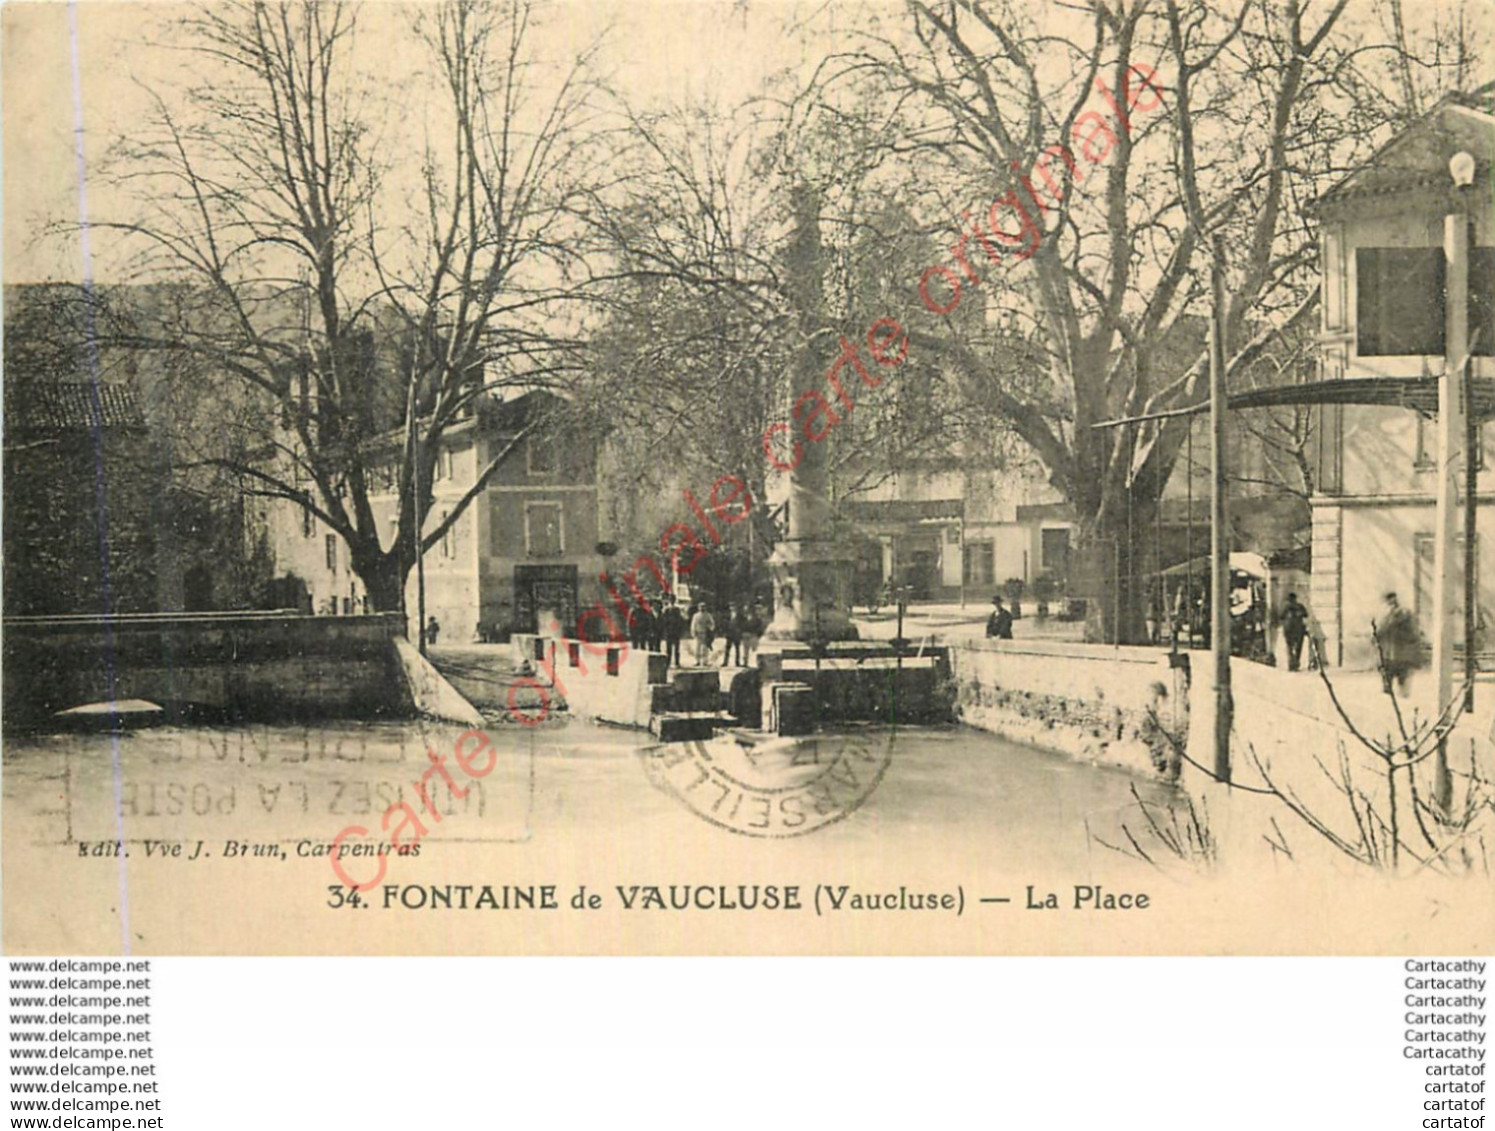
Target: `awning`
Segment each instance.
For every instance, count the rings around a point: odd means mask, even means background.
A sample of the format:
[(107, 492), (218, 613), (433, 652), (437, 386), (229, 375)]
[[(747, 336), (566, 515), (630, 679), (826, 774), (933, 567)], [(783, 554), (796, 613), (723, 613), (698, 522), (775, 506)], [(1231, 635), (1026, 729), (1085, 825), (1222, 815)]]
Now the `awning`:
[(865, 522), (919, 523), (960, 520), (964, 513), (964, 499), (938, 499), (934, 500), (851, 500), (843, 504), (846, 513), (855, 520)]
[[(1264, 558), (1259, 554), (1252, 552), (1234, 552), (1229, 555), (1230, 567), (1233, 572), (1264, 579), (1268, 576), (1268, 569)], [(1162, 571), (1163, 577), (1178, 577), (1209, 572), (1211, 565), (1210, 556), (1202, 556), (1167, 568)]]

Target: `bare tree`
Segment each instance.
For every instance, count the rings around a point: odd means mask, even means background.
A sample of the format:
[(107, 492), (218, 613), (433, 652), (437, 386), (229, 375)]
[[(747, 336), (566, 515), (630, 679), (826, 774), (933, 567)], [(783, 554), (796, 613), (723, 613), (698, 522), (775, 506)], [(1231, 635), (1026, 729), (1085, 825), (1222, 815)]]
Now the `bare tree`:
[[(1103, 618), (1108, 639), (1141, 638), (1155, 508), (1180, 453), (1188, 425), (1171, 417), (1111, 430), (1097, 425), (1195, 405), (1203, 398), (1208, 355), (1203, 334), (1212, 269), (1225, 275), (1226, 382), (1235, 385), (1271, 343), (1314, 317), (1316, 240), (1302, 205), (1365, 155), (1394, 113), (1384, 100), (1361, 99), (1363, 48), (1338, 31), (1346, 1), (1183, 5), (1167, 0), (1107, 0), (1035, 10), (1003, 0), (910, 0), (907, 27), (870, 34), (826, 71), (825, 84), (870, 84), (894, 108), (876, 140), (914, 172), (909, 192), (955, 241), (934, 267), (932, 306), (953, 306), (979, 286), (1014, 309), (1045, 361), (1021, 373), (955, 324), (911, 339), (961, 369), (970, 388), (1002, 415), (1047, 467), (1053, 483), (1075, 507), (1082, 529), (1081, 551)], [(1216, 235), (1226, 250), (1221, 263), (1211, 257)]]
[[(1236, 411), (1233, 418), (1241, 439), (1253, 452), (1239, 452), (1230, 481), (1296, 500), (1306, 506), (1317, 488), (1313, 449), (1317, 408), (1309, 404), (1289, 404)], [(1298, 326), (1293, 333), (1265, 347), (1256, 363), (1240, 374), (1237, 390), (1286, 388), (1317, 377), (1313, 361), (1314, 340), (1307, 327)]]
[[(193, 76), (180, 96), (157, 89), (152, 127), (118, 144), (112, 162), (119, 184), (137, 189), (138, 214), (101, 225), (130, 238), (142, 276), (181, 281), (183, 300), (172, 322), (115, 327), (116, 342), (189, 354), (260, 440), (252, 459), (210, 456), (230, 467), (252, 494), (292, 501), (341, 537), (376, 609), (400, 609), (406, 577), (420, 553), (442, 539), (516, 445), (500, 449), (440, 522), (416, 529), (429, 508), (434, 466), (444, 433), (500, 387), (541, 388), (575, 367), (575, 341), (555, 328), (557, 311), (577, 294), (566, 200), (582, 160), (588, 99), (584, 57), (555, 72), (544, 67), (533, 49), (534, 5), (454, 0), (429, 10), (371, 12), (337, 2), (256, 1), (208, 5), (179, 27)], [(400, 82), (374, 73), (378, 62), (356, 43), (357, 20), (370, 18), (424, 48), (428, 71)], [(407, 115), (412, 95), (424, 118), (418, 180), (389, 155), (411, 144)], [(372, 498), (392, 481), (398, 499), (393, 534), (383, 531)]]
[[(1463, 687), (1431, 718), (1406, 717), (1389, 681), (1386, 689), (1397, 731), (1379, 739), (1368, 734), (1349, 714), (1337, 693), (1322, 656), (1315, 655), (1319, 673), (1341, 725), (1356, 745), (1373, 755), (1375, 770), (1370, 774), (1354, 769), (1344, 740), (1339, 741), (1337, 765), (1331, 770), (1316, 753), (1312, 758), (1339, 800), (1339, 807), (1305, 801), (1254, 749), (1248, 747), (1250, 759), (1269, 795), (1281, 802), (1301, 823), (1341, 853), (1364, 865), (1394, 871), (1409, 867), (1449, 874), (1489, 873), (1490, 816), (1495, 815), (1495, 795), (1479, 768), (1471, 736), (1469, 745), (1470, 763), (1447, 807), (1441, 805), (1419, 786), (1419, 768), (1448, 744), (1454, 734), (1466, 695)], [(1276, 847), (1287, 847), (1279, 827)]]
[[(773, 473), (763, 443), (766, 427), (789, 416), (790, 374), (806, 351), (833, 362), (839, 338), (861, 342), (871, 322), (889, 313), (910, 321), (895, 301), (905, 263), (933, 250), (897, 197), (876, 184), (872, 167), (880, 157), (847, 114), (832, 123), (790, 100), (764, 99), (727, 113), (705, 104), (649, 115), (625, 110), (632, 146), (618, 159), (619, 183), (587, 206), (598, 255), (616, 265), (618, 280), (607, 294), (603, 319), (592, 338), (599, 397), (613, 423), (647, 435), (650, 450), (664, 449), (712, 474), (734, 474), (761, 500)], [(840, 501), (872, 490), (917, 458), (957, 460), (962, 435), (973, 420), (990, 421), (971, 398), (960, 397), (943, 360), (925, 355), (900, 366), (897, 379), (856, 397), (853, 410), (838, 404), (834, 429), (826, 439), (832, 493)], [(815, 201), (821, 240), (815, 270), (825, 301), (810, 317), (800, 309), (788, 249), (793, 233), (791, 197), (799, 187)], [(656, 472), (653, 460), (624, 460), (642, 482)], [(775, 531), (764, 523), (759, 546), (766, 553)]]
[[(1255, 769), (1259, 785), (1237, 779), (1222, 783), (1232, 795), (1255, 794), (1275, 800), (1297, 821), (1288, 827), (1307, 831), (1345, 857), (1369, 867), (1387, 871), (1424, 870), (1450, 875), (1490, 874), (1490, 837), (1495, 827), (1495, 792), (1479, 767), (1473, 736), (1469, 736), (1469, 769), (1452, 775), (1457, 781), (1444, 805), (1418, 781), (1422, 766), (1454, 741), (1467, 691), (1461, 686), (1433, 717), (1406, 716), (1389, 678), (1385, 689), (1396, 731), (1377, 738), (1348, 711), (1315, 644), (1313, 658), (1341, 733), (1332, 766), (1315, 750), (1306, 755), (1327, 786), (1305, 799), (1306, 786), (1292, 784), (1285, 768), (1274, 766), (1247, 742), (1245, 762)], [(1213, 862), (1215, 854), (1207, 817), (1186, 797), (1191, 836), (1179, 837), (1180, 817), (1174, 808), (1149, 807), (1138, 798), (1144, 823), (1136, 832), (1123, 824), (1129, 847), (1098, 841), (1103, 846), (1150, 863), (1162, 852), (1189, 863)], [(1150, 730), (1172, 749), (1174, 757), (1215, 782), (1214, 773), (1189, 755), (1184, 736), (1171, 728), (1149, 707)], [(1266, 844), (1289, 860), (1296, 857), (1287, 834), (1274, 815)], [(1371, 755), (1369, 768), (1351, 757), (1352, 747)]]

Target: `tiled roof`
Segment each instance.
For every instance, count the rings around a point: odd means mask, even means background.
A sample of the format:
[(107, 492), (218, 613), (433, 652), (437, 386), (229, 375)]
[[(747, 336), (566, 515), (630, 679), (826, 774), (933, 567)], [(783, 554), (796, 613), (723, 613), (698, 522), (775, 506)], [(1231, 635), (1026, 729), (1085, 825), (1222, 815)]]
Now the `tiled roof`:
[(532, 390), (508, 399), (488, 396), (479, 402), (479, 414), (487, 424), (501, 433), (516, 432), (537, 419), (543, 420), (546, 414), (554, 414), (564, 402), (563, 398), (544, 390)]
[(1486, 184), (1491, 174), (1491, 161), (1495, 154), (1495, 85), (1467, 93), (1448, 96), (1419, 120), (1390, 138), (1371, 159), (1331, 187), (1310, 204), (1310, 211), (1319, 212), (1326, 207), (1357, 198), (1394, 196), (1418, 191), (1445, 194), (1453, 192), (1447, 171), (1447, 158), (1461, 148), (1476, 157), (1476, 184)]
[(122, 384), (99, 384), (95, 401), (93, 383), (85, 381), (31, 382), (28, 388), (7, 398), (5, 428), (17, 431), (72, 431), (102, 428), (144, 428), (144, 419), (133, 390)]
[(907, 500), (848, 500), (842, 505), (853, 518), (864, 521), (916, 522), (923, 520), (958, 519), (964, 515), (964, 499)]

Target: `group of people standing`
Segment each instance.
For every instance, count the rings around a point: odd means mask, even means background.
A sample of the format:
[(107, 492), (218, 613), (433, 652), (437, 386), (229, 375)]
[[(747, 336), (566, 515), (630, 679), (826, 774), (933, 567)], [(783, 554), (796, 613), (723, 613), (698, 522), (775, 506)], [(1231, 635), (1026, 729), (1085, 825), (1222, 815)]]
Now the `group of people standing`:
[(761, 608), (757, 604), (748, 609), (733, 603), (718, 617), (704, 602), (685, 607), (670, 596), (654, 609), (641, 604), (635, 611), (629, 632), (631, 645), (638, 649), (665, 653), (671, 666), (682, 666), (681, 643), (688, 634), (694, 643), (695, 666), (706, 666), (712, 663), (715, 643), (718, 638), (724, 641), (720, 662), (721, 666), (746, 666), (753, 662), (765, 624)]

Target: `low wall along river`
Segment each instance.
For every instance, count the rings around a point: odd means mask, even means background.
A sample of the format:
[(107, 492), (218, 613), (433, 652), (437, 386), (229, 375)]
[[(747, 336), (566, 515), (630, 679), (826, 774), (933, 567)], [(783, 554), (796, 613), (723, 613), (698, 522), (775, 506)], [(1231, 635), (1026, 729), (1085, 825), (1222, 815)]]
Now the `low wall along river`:
[(56, 712), (91, 703), (139, 698), (162, 706), (168, 718), (285, 720), (330, 717), (395, 717), (412, 714), (416, 704), (394, 642), (404, 634), (399, 615), (320, 617), (279, 613), (140, 614), (108, 618), (88, 616), (6, 618), (3, 624), (3, 704), (7, 728), (45, 726)]
[(1157, 650), (1038, 641), (961, 640), (949, 644), (958, 715), (967, 724), (1014, 741), (1082, 761), (1115, 766), (1149, 777), (1172, 781), (1179, 777), (1179, 762), (1159, 723), (1179, 741), (1185, 741), (1189, 730), (1189, 676), (1186, 668), (1170, 666), (1170, 656)]

